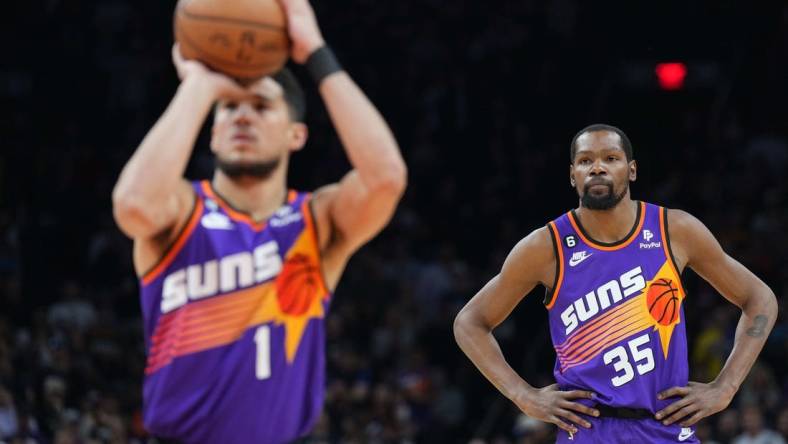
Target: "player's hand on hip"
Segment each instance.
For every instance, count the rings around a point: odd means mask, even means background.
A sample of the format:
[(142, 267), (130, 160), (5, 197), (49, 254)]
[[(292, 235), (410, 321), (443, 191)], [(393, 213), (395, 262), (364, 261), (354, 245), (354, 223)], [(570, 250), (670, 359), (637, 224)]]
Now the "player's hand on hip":
[(291, 57), (296, 63), (303, 64), (311, 54), (325, 44), (315, 16), (314, 10), (307, 0), (279, 0), (287, 16), (288, 30), (289, 35), (292, 42)]
[(681, 396), (680, 400), (674, 402), (667, 407), (656, 413), (655, 418), (665, 425), (669, 425), (681, 420), (680, 425), (684, 427), (688, 427), (693, 425), (703, 418), (714, 414), (726, 408), (732, 400), (732, 396), (729, 390), (724, 390), (720, 385), (713, 383), (700, 383), (690, 381), (686, 387), (673, 387), (658, 394), (660, 400), (672, 397)]
[(577, 399), (594, 399), (594, 394), (589, 391), (582, 390), (560, 391), (557, 383), (540, 389), (526, 388), (513, 399), (520, 410), (527, 415), (545, 422), (552, 423), (569, 433), (577, 433), (579, 429), (574, 425), (579, 425), (585, 428), (591, 428), (591, 423), (579, 416), (578, 413), (599, 417), (599, 412), (595, 409), (573, 401)]
[(181, 82), (185, 82), (187, 79), (201, 81), (205, 86), (209, 88), (217, 99), (242, 100), (251, 96), (252, 93), (228, 76), (211, 70), (199, 61), (184, 59), (179, 49), (177, 42), (172, 49), (172, 57), (174, 65)]

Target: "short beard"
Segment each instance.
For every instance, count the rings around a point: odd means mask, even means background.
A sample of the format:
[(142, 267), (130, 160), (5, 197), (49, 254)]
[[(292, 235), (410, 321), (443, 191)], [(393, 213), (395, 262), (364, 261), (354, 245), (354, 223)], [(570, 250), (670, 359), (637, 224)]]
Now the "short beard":
[(618, 195), (614, 194), (613, 184), (603, 184), (607, 187), (609, 191), (606, 195), (598, 197), (592, 196), (589, 192), (590, 186), (585, 186), (583, 195), (581, 198), (581, 204), (582, 206), (591, 210), (608, 210), (614, 207), (623, 199), (627, 192), (627, 187)]
[(246, 178), (261, 180), (268, 179), (279, 166), (281, 159), (277, 158), (268, 161), (252, 162), (228, 162), (216, 157), (215, 163), (217, 168), (230, 178), (235, 180)]

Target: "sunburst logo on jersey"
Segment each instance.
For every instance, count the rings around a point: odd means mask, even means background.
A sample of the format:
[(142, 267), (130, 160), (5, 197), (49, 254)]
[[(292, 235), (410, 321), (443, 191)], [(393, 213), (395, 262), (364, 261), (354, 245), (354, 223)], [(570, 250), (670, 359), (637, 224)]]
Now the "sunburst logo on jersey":
[(661, 341), (664, 357), (668, 358), (668, 350), (673, 331), (676, 325), (680, 323), (680, 310), (684, 297), (679, 280), (670, 264), (666, 261), (652, 280), (648, 282), (645, 292), (645, 300), (646, 308), (654, 324), (654, 330), (657, 330)]
[(325, 314), (323, 302), (328, 300), (330, 294), (324, 285), (314, 248), (309, 241), (306, 233), (301, 235), (296, 243), (287, 254), (282, 270), (275, 281), (265, 286), (261, 303), (249, 326), (270, 322), (285, 326), (285, 349), (288, 362), (292, 362), (302, 338), (305, 328), (311, 319), (323, 318)]

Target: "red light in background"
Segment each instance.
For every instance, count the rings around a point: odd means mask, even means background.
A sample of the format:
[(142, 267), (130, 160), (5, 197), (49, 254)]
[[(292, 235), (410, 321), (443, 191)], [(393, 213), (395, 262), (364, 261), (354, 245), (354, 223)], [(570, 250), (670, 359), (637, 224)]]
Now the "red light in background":
[(668, 63), (658, 63), (655, 70), (660, 87), (664, 90), (673, 91), (682, 89), (687, 72), (687, 69), (685, 64), (681, 62), (670, 62)]

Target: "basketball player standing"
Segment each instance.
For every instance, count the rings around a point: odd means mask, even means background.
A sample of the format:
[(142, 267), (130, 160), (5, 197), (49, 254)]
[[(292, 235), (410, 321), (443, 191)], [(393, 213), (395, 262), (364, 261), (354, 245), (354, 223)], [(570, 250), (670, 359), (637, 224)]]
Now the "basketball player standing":
[[(580, 196), (580, 206), (528, 235), (514, 247), (498, 275), (488, 282), (458, 314), (454, 328), (456, 341), (481, 372), (526, 415), (558, 425), (558, 442), (599, 443), (655, 443), (698, 442), (692, 426), (701, 419), (724, 409), (730, 402), (760, 352), (778, 314), (775, 294), (744, 266), (726, 254), (709, 230), (690, 214), (630, 199), (629, 182), (636, 180), (637, 171), (629, 140), (621, 130), (605, 125), (593, 125), (580, 131), (571, 143), (570, 182)], [(689, 382), (685, 324), (681, 304), (685, 295), (679, 276), (686, 267), (691, 268), (742, 310), (732, 352), (717, 378), (709, 383)], [(540, 389), (530, 386), (506, 362), (491, 332), (538, 283), (544, 286), (552, 341), (557, 355), (554, 373), (557, 383)]]
[[(325, 318), (333, 291), (351, 254), (380, 231), (389, 220), (406, 186), (406, 169), (395, 140), (382, 117), (325, 46), (312, 9), (307, 0), (281, 0), (288, 19), (293, 61), (305, 65), (313, 76), (353, 168), (339, 183), (328, 185), (311, 194), (286, 189), (289, 154), (304, 147), (308, 130), (302, 122), (304, 94), (293, 77), (284, 72), (244, 88), (197, 62), (183, 60), (175, 47), (172, 56), (182, 82), (169, 106), (125, 166), (113, 192), (114, 214), (119, 227), (134, 240), (134, 264), (140, 280), (147, 358), (144, 387), (144, 423), (155, 436), (187, 443), (288, 443), (309, 432), (323, 409)], [(211, 143), (217, 166), (212, 181), (189, 182), (182, 178), (199, 131), (216, 102)]]

